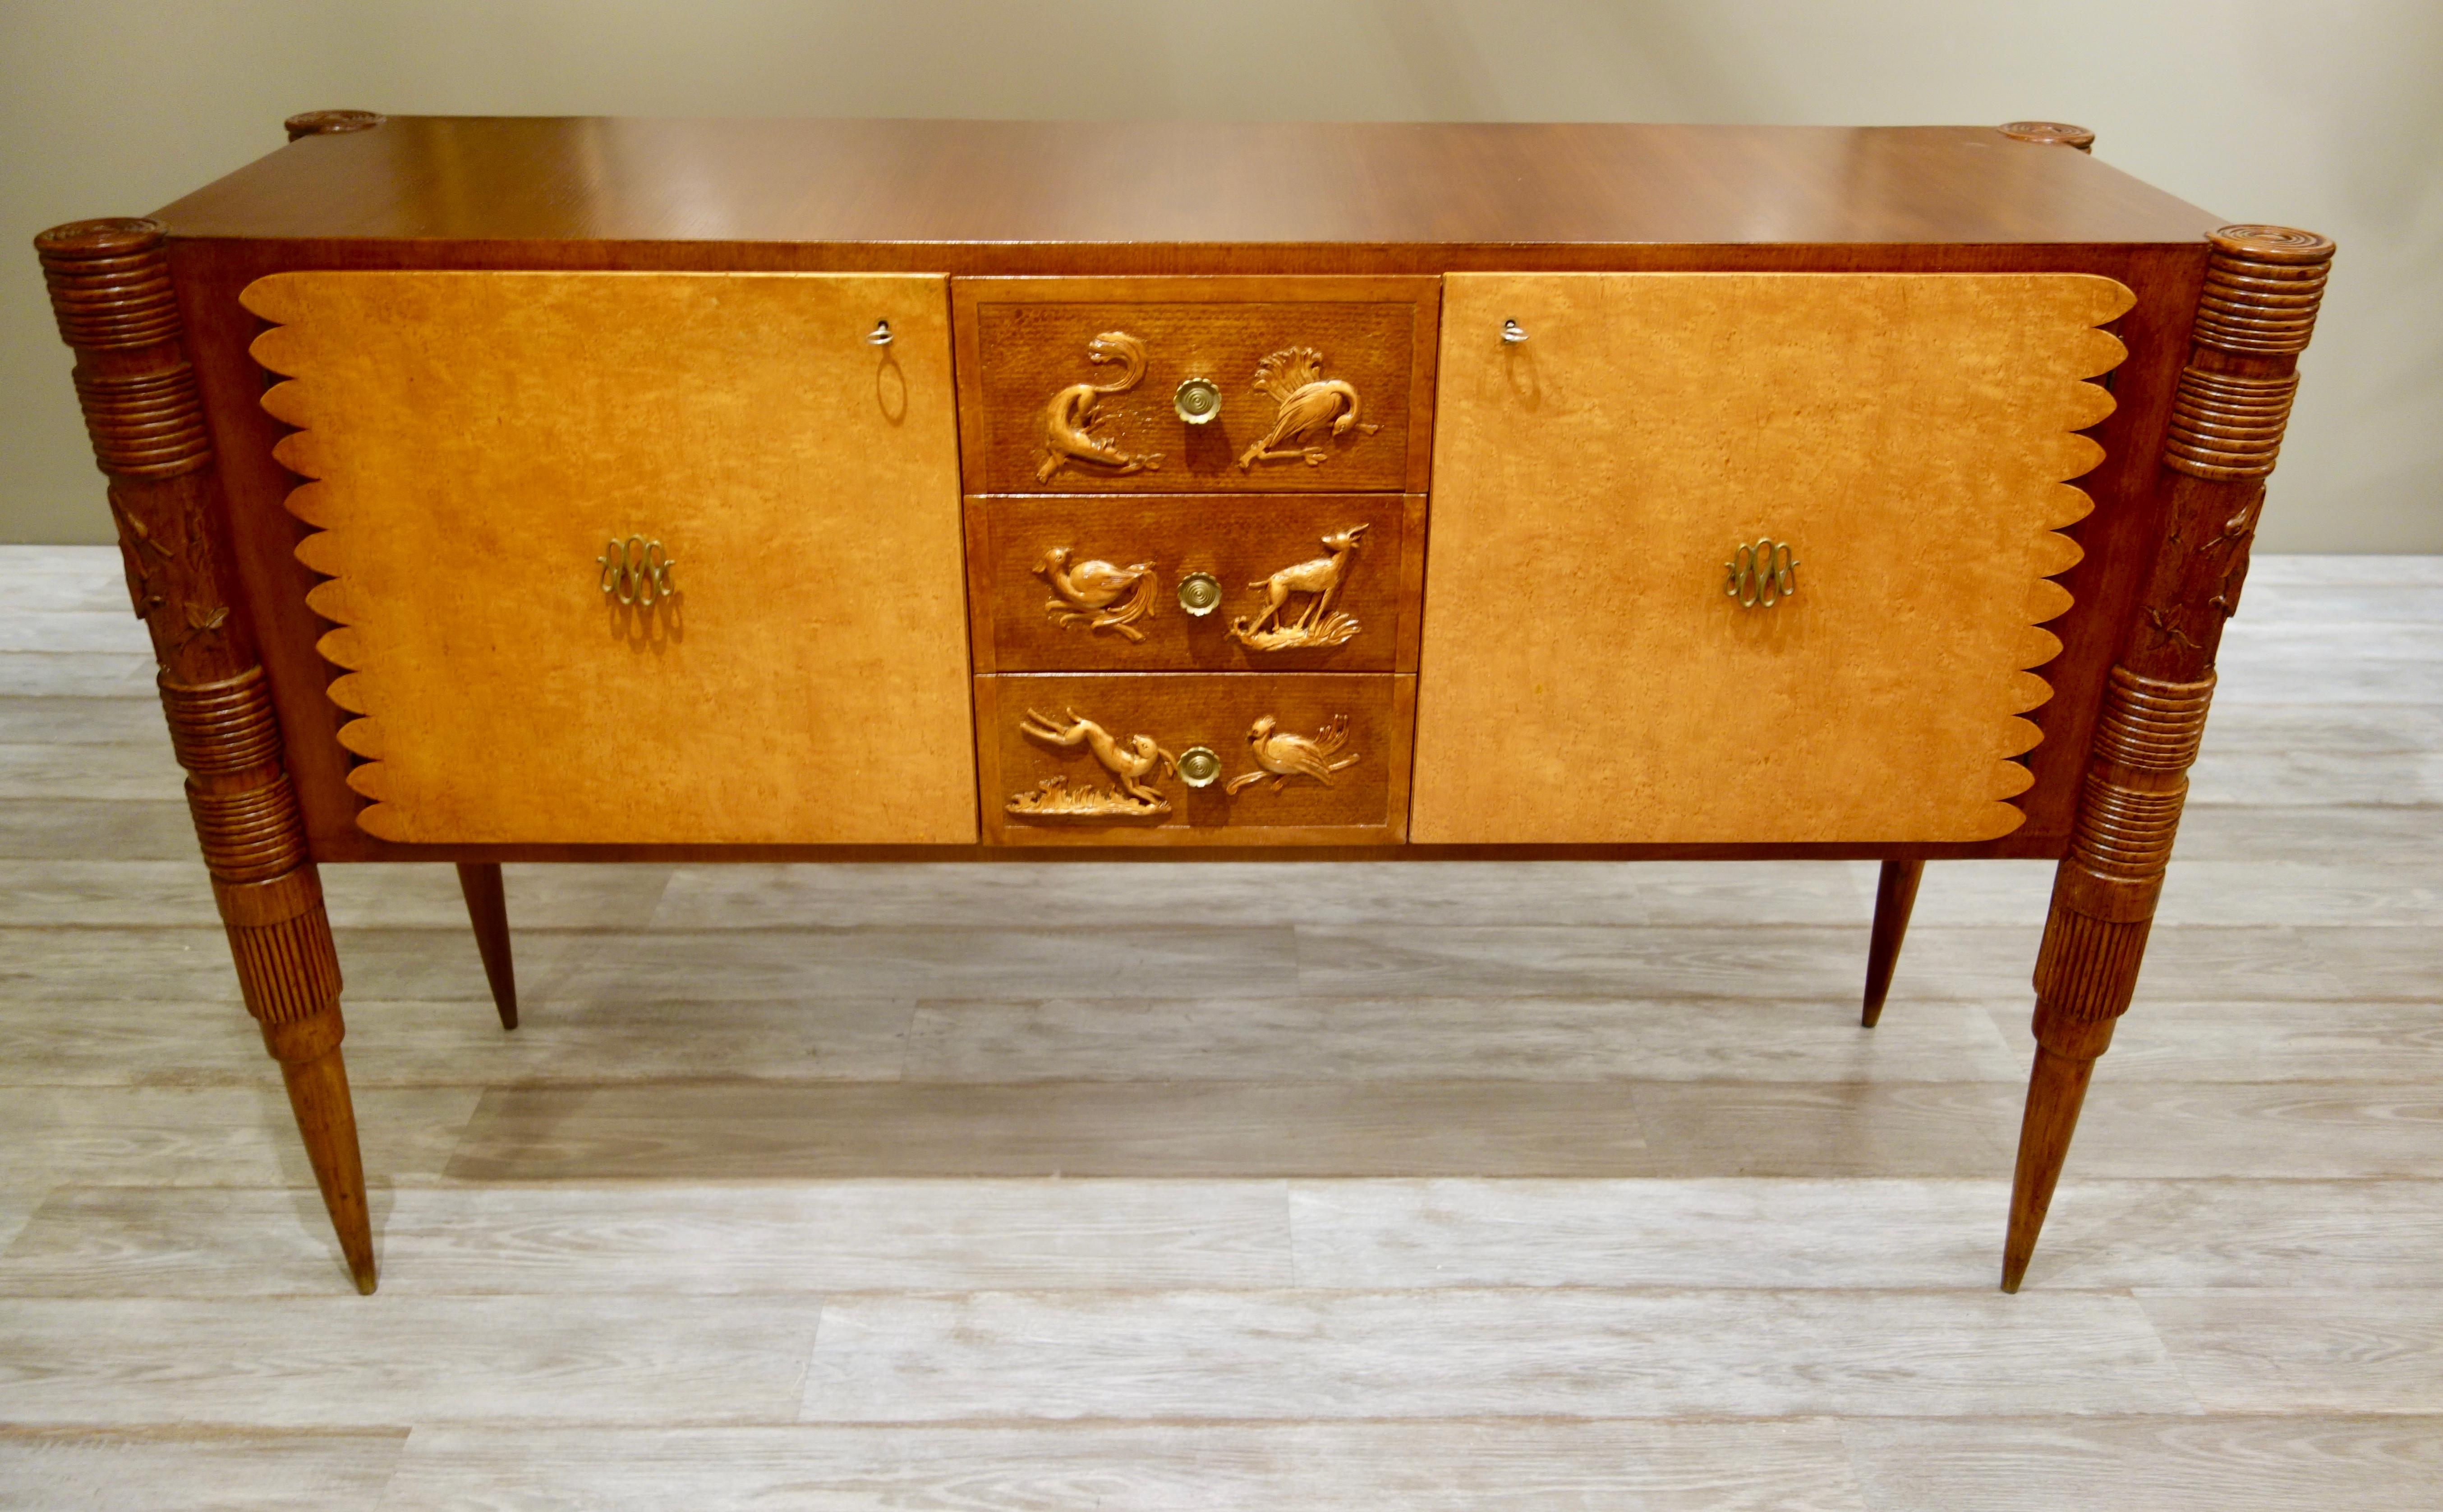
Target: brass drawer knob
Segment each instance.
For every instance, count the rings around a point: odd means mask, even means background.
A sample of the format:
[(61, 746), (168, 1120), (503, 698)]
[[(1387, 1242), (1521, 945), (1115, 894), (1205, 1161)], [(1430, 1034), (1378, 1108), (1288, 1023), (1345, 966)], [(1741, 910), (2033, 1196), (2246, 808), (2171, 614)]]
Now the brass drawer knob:
[(1727, 562), (1724, 594), (1749, 608), (1770, 608), (1795, 593), (1795, 570), (1800, 563), (1794, 557), (1791, 544), (1761, 537), (1754, 543), (1737, 544), (1733, 559)]
[(1182, 577), (1178, 588), (1178, 599), (1183, 610), (1190, 616), (1201, 618), (1211, 614), (1222, 603), (1222, 590), (1220, 581), (1211, 573), (1194, 572)]
[(666, 554), (661, 542), (634, 534), (623, 541), (615, 537), (608, 541), (605, 553), (597, 559), (600, 590), (606, 599), (615, 599), (619, 603), (651, 605), (656, 599), (671, 598), (677, 593), (671, 575), (676, 561)]
[(1217, 753), (1206, 747), (1191, 747), (1180, 754), (1177, 760), (1177, 770), (1182, 781), (1192, 788), (1202, 788), (1212, 784), (1221, 775), (1222, 763)]
[(1218, 385), (1210, 379), (1199, 377), (1186, 378), (1178, 386), (1174, 396), (1174, 406), (1179, 418), (1187, 424), (1202, 425), (1208, 423), (1219, 415), (1222, 396)]

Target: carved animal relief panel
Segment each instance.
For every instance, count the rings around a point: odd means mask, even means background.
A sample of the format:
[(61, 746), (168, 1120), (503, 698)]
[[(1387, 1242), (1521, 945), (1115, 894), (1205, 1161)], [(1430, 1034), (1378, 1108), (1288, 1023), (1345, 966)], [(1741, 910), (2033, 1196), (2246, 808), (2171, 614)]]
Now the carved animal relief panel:
[(1360, 523), (1321, 538), (1328, 554), (1275, 572), (1265, 580), (1248, 584), (1265, 596), (1264, 607), (1252, 620), (1242, 617), (1231, 622), (1230, 638), (1259, 653), (1339, 646), (1356, 637), (1362, 627), (1354, 616), (1332, 607), (1368, 526)]
[[(961, 392), (968, 488), (977, 491), (1390, 490), (1422, 486), (1424, 350), (1432, 333), (1432, 279), (958, 280), (960, 318), (973, 328)], [(1354, 299), (1266, 298), (1271, 288), (1350, 286)], [(1144, 298), (1107, 297), (1143, 288)]]

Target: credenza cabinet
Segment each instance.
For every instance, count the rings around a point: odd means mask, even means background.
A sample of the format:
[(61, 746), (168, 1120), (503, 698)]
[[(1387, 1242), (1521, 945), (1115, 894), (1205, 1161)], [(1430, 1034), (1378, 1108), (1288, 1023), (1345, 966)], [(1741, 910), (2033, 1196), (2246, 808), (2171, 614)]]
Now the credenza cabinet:
[(1975, 856), (2060, 862), (2035, 980), (2037, 1050), (2004, 1255), (2005, 1289), (2026, 1270), (2092, 1067), (2130, 999), (2252, 532), (2333, 249), (2309, 232), (2222, 224), (2094, 160), (2077, 128), (1211, 127), (1188, 161), (1164, 136), (1081, 125), (401, 119), (340, 110), (292, 119), (292, 145), (144, 220), (75, 222), (38, 238), (245, 995), (280, 1066), (351, 1272), (376, 1278), (319, 864), (454, 861), (505, 1026), (517, 1012), (499, 864), (505, 860), (1858, 857), (1883, 862), (1864, 1017), (1876, 1023), (1923, 864)]

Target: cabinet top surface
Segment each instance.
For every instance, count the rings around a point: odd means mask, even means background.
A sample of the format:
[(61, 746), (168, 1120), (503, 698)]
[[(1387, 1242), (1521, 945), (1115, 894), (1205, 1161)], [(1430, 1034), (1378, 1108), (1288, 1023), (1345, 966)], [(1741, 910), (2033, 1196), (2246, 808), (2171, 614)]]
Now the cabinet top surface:
[(949, 244), (1413, 245), (2195, 243), (2219, 219), (2068, 147), (2014, 141), (1992, 127), (1839, 127), (1534, 124), (890, 121), (419, 117), (294, 142), (156, 212), (176, 237)]

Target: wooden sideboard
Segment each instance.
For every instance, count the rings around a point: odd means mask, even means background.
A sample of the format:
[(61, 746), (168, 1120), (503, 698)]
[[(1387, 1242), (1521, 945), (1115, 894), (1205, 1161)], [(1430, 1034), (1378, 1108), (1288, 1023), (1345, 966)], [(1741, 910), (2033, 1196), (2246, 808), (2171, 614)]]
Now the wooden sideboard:
[(2035, 978), (2035, 1055), (2003, 1257), (2005, 1291), (2024, 1275), (2093, 1068), (2130, 1000), (2252, 533), (2334, 249), (2310, 232), (2221, 223), (2093, 159), (2079, 129), (1245, 124), (1161, 133), (1103, 124), (409, 119), (331, 110), (291, 120), (291, 145), (145, 219), (76, 222), (37, 238), (233, 954), (358, 1286), (376, 1282), (320, 863), (455, 861), (505, 1026), (517, 1017), (499, 863), (513, 860), (1851, 857), (1882, 861), (1864, 1020), (1877, 1022), (1924, 862), (1959, 857), (2060, 861)]

